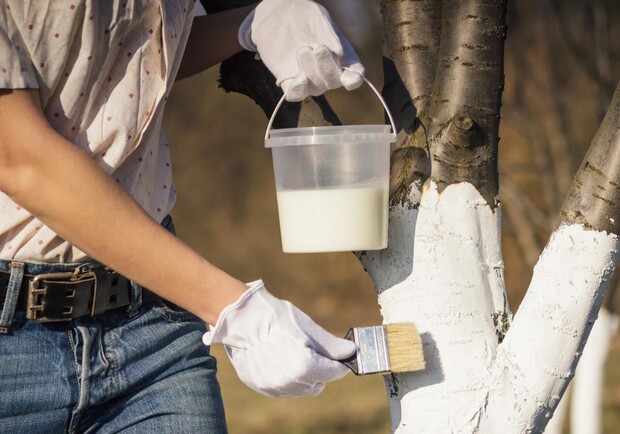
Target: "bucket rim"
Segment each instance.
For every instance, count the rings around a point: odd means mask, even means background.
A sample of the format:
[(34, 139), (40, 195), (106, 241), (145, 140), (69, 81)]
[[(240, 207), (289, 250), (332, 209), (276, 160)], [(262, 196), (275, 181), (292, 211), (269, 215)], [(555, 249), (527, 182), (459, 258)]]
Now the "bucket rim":
[(337, 143), (367, 143), (371, 142), (394, 143), (396, 140), (396, 134), (392, 133), (390, 125), (382, 124), (367, 124), (363, 125), (353, 125), (321, 126), (294, 128), (272, 129), (269, 137), (265, 139), (265, 147), (269, 148), (273, 147), (328, 144)]

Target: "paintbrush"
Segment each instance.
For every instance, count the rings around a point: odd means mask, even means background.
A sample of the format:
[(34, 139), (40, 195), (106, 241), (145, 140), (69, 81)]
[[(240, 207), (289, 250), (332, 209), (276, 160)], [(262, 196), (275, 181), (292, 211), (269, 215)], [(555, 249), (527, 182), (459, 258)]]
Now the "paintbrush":
[(353, 341), (357, 346), (358, 350), (351, 358), (341, 361), (357, 375), (382, 374), (388, 373), (409, 372), (424, 369), (425, 365), (421, 339), (416, 327), (413, 323), (394, 323), (377, 326), (351, 328), (344, 338)]

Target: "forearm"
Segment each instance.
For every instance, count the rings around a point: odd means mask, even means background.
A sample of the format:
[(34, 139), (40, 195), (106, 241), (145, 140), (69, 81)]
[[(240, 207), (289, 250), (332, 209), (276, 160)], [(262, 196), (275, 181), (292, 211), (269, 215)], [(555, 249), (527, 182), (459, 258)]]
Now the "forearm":
[(256, 5), (245, 6), (213, 14), (198, 16), (194, 20), (182, 61), (176, 79), (181, 79), (199, 73), (237, 53), (243, 49), (238, 42), (237, 32), (243, 20)]
[(214, 323), (222, 308), (236, 300), (245, 289), (245, 285), (212, 265), (151, 219), (131, 197), (86, 155), (50, 127), (36, 106), (36, 93), (32, 91), (18, 91), (8, 95), (0, 94), (0, 171), (4, 174), (0, 179), (0, 189), (21, 206), (28, 210), (62, 237), (102, 263), (175, 303), (195, 313), (207, 322)]

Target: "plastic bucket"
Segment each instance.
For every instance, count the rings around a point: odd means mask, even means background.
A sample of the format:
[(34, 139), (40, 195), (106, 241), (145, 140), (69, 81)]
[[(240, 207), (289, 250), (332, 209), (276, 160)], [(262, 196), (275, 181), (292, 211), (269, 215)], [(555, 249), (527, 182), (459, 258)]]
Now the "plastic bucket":
[(390, 144), (396, 140), (394, 121), (381, 95), (371, 83), (363, 78), (380, 99), (391, 121), (391, 125), (364, 125), (271, 129), (274, 118), (285, 97), (280, 100), (270, 120), (265, 137), (265, 146), (272, 150), (281, 238), (283, 251), (287, 253), (297, 253), (378, 250), (387, 247), (388, 206), (389, 192)]

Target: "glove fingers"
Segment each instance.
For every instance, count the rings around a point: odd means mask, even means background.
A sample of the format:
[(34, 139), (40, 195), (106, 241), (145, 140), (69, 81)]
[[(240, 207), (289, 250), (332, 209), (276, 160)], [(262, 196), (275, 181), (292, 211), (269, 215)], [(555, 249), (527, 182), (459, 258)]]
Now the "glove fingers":
[(346, 359), (355, 354), (357, 350), (356, 344), (350, 340), (339, 338), (322, 329), (319, 331), (315, 331), (312, 336), (311, 336), (315, 344), (311, 347), (319, 354), (333, 360), (341, 360)]
[(306, 393), (318, 386), (322, 387), (326, 383), (338, 380), (350, 372), (348, 368), (341, 363), (325, 357), (308, 347), (299, 345), (297, 341), (292, 341), (286, 345), (287, 351), (282, 352), (276, 356), (275, 353), (272, 357), (274, 366), (282, 375), (287, 376), (296, 383), (298, 389), (306, 389)]
[(345, 376), (350, 370), (344, 364), (321, 356), (317, 354), (314, 359), (314, 363), (312, 373), (308, 377), (309, 380), (322, 384), (338, 380)]
[(318, 354), (333, 360), (343, 360), (353, 355), (357, 351), (357, 347), (355, 343), (349, 340), (339, 338), (333, 335), (314, 322), (310, 317), (288, 302), (287, 304), (292, 323), (296, 325), (299, 331), (309, 339), (308, 345)]
[[(286, 351), (282, 351), (282, 345), (259, 344), (246, 350), (230, 351), (227, 347), (227, 353), (241, 381), (254, 390), (266, 396), (275, 397), (317, 396), (324, 388), (326, 382), (340, 378), (340, 372), (334, 372), (330, 375), (317, 374), (318, 370), (326, 370), (330, 367), (320, 366), (313, 359), (318, 356), (306, 347), (300, 347), (298, 342), (286, 342), (286, 338), (279, 343), (285, 342)], [(317, 381), (327, 377), (327, 381)]]
[(301, 75), (293, 79), (288, 79), (283, 81), (280, 85), (285, 95), (287, 101), (294, 102), (302, 101), (308, 94), (308, 81), (306, 77)]
[(297, 59), (298, 67), (300, 71), (300, 75), (306, 77), (306, 86), (305, 88), (306, 96), (315, 96), (320, 95), (326, 91), (325, 84), (320, 72), (317, 68), (314, 57), (314, 51), (310, 46), (306, 46), (299, 49), (297, 53)]
[(364, 81), (365, 68), (360, 63), (356, 63), (348, 67), (352, 71), (346, 70), (343, 71), (339, 78), (341, 85), (348, 90), (353, 90), (359, 87)]
[(326, 90), (337, 88), (341, 86), (340, 77), (342, 73), (342, 69), (330, 50), (325, 46), (320, 46), (313, 51), (313, 58), (314, 66)]
[(307, 77), (307, 85), (306, 90), (308, 95), (316, 96), (325, 93), (327, 90), (336, 88), (341, 86), (340, 77), (342, 70), (328, 48), (322, 45), (314, 49), (309, 46), (303, 47), (297, 52), (297, 58), (299, 69), (301, 74)]

